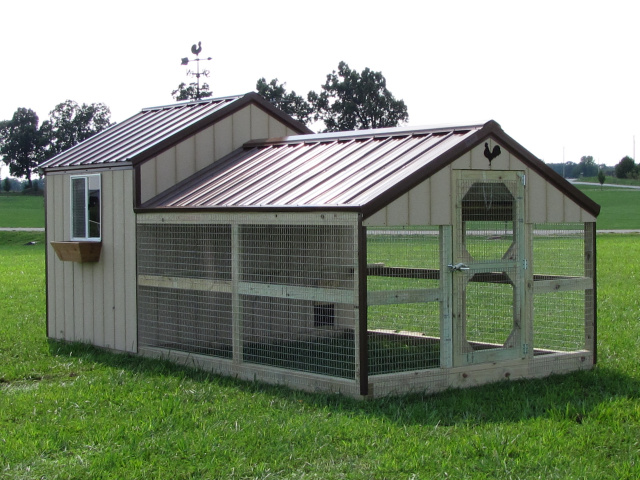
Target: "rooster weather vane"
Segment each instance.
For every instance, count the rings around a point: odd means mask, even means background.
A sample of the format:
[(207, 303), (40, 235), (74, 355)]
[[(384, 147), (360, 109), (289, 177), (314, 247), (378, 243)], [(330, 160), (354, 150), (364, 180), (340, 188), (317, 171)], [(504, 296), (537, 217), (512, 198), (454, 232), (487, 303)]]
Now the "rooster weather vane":
[(201, 61), (208, 61), (212, 60), (212, 57), (202, 58), (202, 59), (198, 57), (202, 50), (201, 44), (200, 40), (197, 45), (195, 43), (191, 48), (191, 52), (197, 57), (194, 59), (190, 59), (187, 57), (183, 57), (181, 60), (181, 65), (187, 65), (191, 62), (196, 62), (196, 73), (189, 69), (187, 72), (187, 76), (195, 76), (197, 81), (196, 89), (196, 99), (199, 100), (200, 98), (200, 77), (202, 76), (207, 77), (211, 74), (209, 70), (203, 70), (201, 73), (199, 66)]
[(486, 144), (485, 142), (484, 155), (489, 161), (490, 166), (493, 159), (501, 154), (501, 150), (499, 145), (495, 145), (491, 151), (487, 142)]

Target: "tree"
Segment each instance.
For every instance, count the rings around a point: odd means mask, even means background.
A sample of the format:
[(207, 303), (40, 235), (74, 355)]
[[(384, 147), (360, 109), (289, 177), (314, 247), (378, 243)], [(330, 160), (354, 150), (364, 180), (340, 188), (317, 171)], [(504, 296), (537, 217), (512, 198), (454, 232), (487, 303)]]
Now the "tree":
[(111, 125), (110, 116), (110, 109), (105, 105), (101, 103), (84, 104), (80, 105), (74, 101), (68, 100), (57, 105), (50, 113), (50, 120), (44, 122), (41, 128), (47, 144), (46, 160), (87, 139)]
[(279, 84), (277, 78), (272, 79), (268, 84), (263, 76), (257, 82), (256, 87), (257, 93), (278, 108), (302, 123), (307, 124), (311, 122), (314, 111), (312, 105), (302, 97), (298, 95), (293, 91), (287, 93), (285, 87), (286, 83)]
[(605, 181), (605, 174), (603, 170), (601, 168), (598, 172), (598, 173), (597, 177), (602, 189), (602, 187)]
[(181, 82), (176, 90), (172, 90), (172, 96), (176, 101), (197, 100), (204, 98), (211, 97), (213, 93), (209, 90), (209, 86), (207, 83), (203, 83), (200, 87), (197, 82), (192, 82), (187, 86), (185, 82)]
[(9, 177), (5, 177), (3, 181), (2, 182), (2, 188), (5, 192), (9, 192), (11, 189), (11, 183)]
[(592, 177), (597, 175), (598, 171), (598, 167), (595, 162), (592, 156), (582, 156), (579, 164), (580, 168), (580, 173), (585, 177)]
[(11, 120), (0, 122), (0, 152), (3, 162), (9, 166), (11, 175), (18, 177), (26, 177), (30, 188), (32, 184), (31, 176), (38, 165), (44, 158), (46, 141), (39, 127), (39, 118), (33, 110), (25, 108), (18, 108)]
[(630, 156), (625, 156), (615, 167), (615, 174), (617, 178), (638, 178), (638, 168), (635, 163), (635, 161)]
[(386, 86), (386, 80), (381, 72), (375, 72), (366, 67), (361, 73), (350, 69), (345, 62), (341, 61), (337, 70), (328, 75), (325, 83), (322, 87), (321, 93), (309, 92), (308, 99), (315, 111), (314, 119), (323, 121), (328, 132), (387, 127), (394, 127), (408, 120), (407, 108), (402, 100), (396, 100)]

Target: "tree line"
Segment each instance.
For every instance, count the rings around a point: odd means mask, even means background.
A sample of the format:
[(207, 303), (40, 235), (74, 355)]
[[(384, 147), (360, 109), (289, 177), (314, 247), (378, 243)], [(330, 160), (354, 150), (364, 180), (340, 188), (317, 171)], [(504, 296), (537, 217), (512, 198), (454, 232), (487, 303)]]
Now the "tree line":
[[(261, 96), (278, 108), (307, 126), (321, 121), (324, 125), (323, 132), (332, 132), (376, 128), (395, 127), (408, 121), (407, 107), (403, 100), (396, 99), (387, 87), (386, 79), (381, 72), (366, 68), (360, 72), (350, 68), (348, 64), (341, 60), (337, 69), (326, 75), (326, 79), (319, 92), (310, 90), (305, 97), (287, 89), (277, 78), (268, 81), (263, 77), (257, 80), (256, 90)], [(208, 84), (204, 84), (198, 89), (195, 82), (188, 85), (182, 83), (172, 93), (175, 100), (193, 100), (212, 96)]]
[[(408, 121), (407, 108), (403, 100), (396, 99), (387, 88), (385, 76), (366, 67), (361, 73), (352, 69), (342, 60), (337, 69), (328, 74), (319, 92), (311, 91), (304, 97), (286, 89), (285, 83), (280, 83), (276, 77), (269, 82), (263, 77), (256, 82), (256, 91), (269, 102), (305, 125), (322, 122), (326, 132), (389, 127), (394, 127)], [(27, 179), (27, 188), (33, 188), (32, 177), (40, 164), (110, 126), (110, 109), (103, 103), (81, 104), (68, 100), (57, 105), (49, 114), (49, 119), (40, 124), (38, 115), (32, 109), (18, 108), (11, 119), (0, 122), (0, 154), (4, 163), (8, 165), (12, 176)], [(199, 87), (194, 82), (189, 85), (182, 83), (171, 93), (176, 101), (197, 99), (211, 97), (212, 93), (207, 82)]]
[(621, 159), (615, 166), (597, 165), (592, 156), (583, 156), (578, 163), (573, 162), (559, 163), (549, 163), (548, 166), (565, 178), (599, 177), (600, 183), (604, 183), (605, 176), (614, 176), (621, 179), (638, 179), (640, 176), (640, 165), (636, 164), (633, 158), (626, 156)]
[(109, 108), (101, 103), (84, 104), (80, 105), (74, 101), (68, 100), (57, 105), (50, 113), (49, 119), (40, 124), (38, 114), (29, 108), (18, 108), (10, 120), (0, 121), (0, 154), (4, 163), (9, 166), (10, 174), (15, 177), (27, 179), (27, 188), (33, 188), (32, 177), (38, 166), (43, 162), (79, 143), (111, 125)]

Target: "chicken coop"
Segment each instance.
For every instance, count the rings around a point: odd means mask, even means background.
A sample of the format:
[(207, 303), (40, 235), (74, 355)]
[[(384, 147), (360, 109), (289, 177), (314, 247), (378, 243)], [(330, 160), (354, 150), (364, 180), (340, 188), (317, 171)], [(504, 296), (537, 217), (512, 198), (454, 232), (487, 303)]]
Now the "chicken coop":
[[(118, 326), (117, 320), (86, 321), (86, 308), (77, 316), (84, 329), (48, 317), (50, 337), (66, 339), (113, 331), (124, 338), (120, 350), (162, 358), (246, 380), (257, 380), (309, 391), (340, 393), (362, 398), (472, 386), (501, 380), (538, 377), (590, 368), (596, 363), (596, 319), (595, 222), (599, 207), (507, 135), (495, 121), (482, 124), (425, 128), (400, 128), (315, 135), (300, 130), (269, 138), (250, 138), (182, 178), (162, 180), (182, 164), (197, 165), (199, 148), (183, 147), (199, 129), (131, 162), (132, 201), (126, 252), (134, 261), (121, 266), (135, 294), (128, 298), (132, 314)], [(86, 269), (100, 270), (99, 263), (117, 261), (117, 252), (108, 249), (107, 258), (73, 265), (79, 279)], [(64, 273), (66, 260), (50, 255), (47, 267)], [(56, 312), (55, 300), (71, 294), (52, 292), (48, 312)], [(69, 176), (62, 163), (50, 173)], [(117, 242), (115, 230), (99, 242)], [(102, 178), (101, 191), (114, 181)], [(104, 163), (96, 175), (108, 176)], [(258, 104), (270, 117), (272, 107)]]

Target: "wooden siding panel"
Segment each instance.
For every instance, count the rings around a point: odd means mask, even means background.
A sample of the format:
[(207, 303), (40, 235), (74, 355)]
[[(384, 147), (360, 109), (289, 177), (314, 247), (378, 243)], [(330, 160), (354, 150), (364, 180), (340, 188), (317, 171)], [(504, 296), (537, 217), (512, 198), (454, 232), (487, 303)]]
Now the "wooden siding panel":
[(124, 195), (125, 195), (123, 171), (115, 171), (112, 176), (113, 184), (113, 223), (111, 227), (113, 234), (113, 260), (114, 264), (113, 285), (114, 337), (114, 347), (118, 350), (125, 350), (126, 345), (125, 332), (125, 298), (124, 289), (125, 255), (124, 251), (125, 247), (125, 227), (124, 225), (126, 214), (124, 207)]
[(214, 159), (214, 127), (212, 126), (200, 132), (195, 135), (195, 170), (198, 171), (213, 163)]
[(382, 208), (374, 214), (369, 217), (363, 221), (363, 225), (368, 227), (369, 226), (387, 226), (386, 220), (387, 216), (386, 208)]
[(46, 233), (45, 237), (46, 259), (46, 278), (47, 282), (46, 286), (47, 316), (47, 337), (54, 338), (55, 334), (55, 292), (56, 282), (52, 280), (55, 278), (55, 254), (49, 242), (55, 239), (54, 235), (56, 206), (54, 200), (54, 181), (55, 175), (45, 178), (45, 216)]
[(546, 214), (546, 222), (564, 222), (564, 204), (565, 196), (558, 190), (550, 184), (546, 183), (546, 199), (547, 203)]
[[(63, 338), (71, 341), (76, 340), (75, 336), (74, 321), (74, 305), (73, 300), (74, 288), (73, 284), (74, 278), (74, 271), (72, 262), (62, 262), (62, 278), (64, 297), (63, 308), (64, 334)], [(63, 231), (62, 235), (65, 240), (69, 240), (71, 236), (70, 207), (70, 176), (66, 175), (62, 178), (64, 184), (62, 188), (63, 196), (63, 204), (64, 206), (62, 215), (63, 219)]]
[(93, 282), (94, 277), (93, 272), (95, 263), (87, 263), (85, 264), (79, 264), (82, 266), (83, 308), (83, 315), (81, 319), (83, 326), (83, 341), (93, 343), (94, 341), (94, 308), (93, 306), (95, 293)]
[(447, 166), (439, 171), (431, 177), (431, 187), (429, 207), (430, 207), (430, 216), (432, 224), (437, 225), (448, 225), (452, 224), (452, 194), (451, 177), (452, 171), (451, 166)]
[(429, 225), (431, 220), (429, 215), (430, 211), (429, 207), (430, 193), (430, 180), (428, 179), (409, 191), (409, 225)]
[(176, 180), (176, 170), (175, 166), (176, 162), (176, 148), (170, 148), (158, 156), (156, 160), (157, 167), (156, 186), (156, 194), (164, 191), (177, 183)]
[(104, 288), (105, 262), (101, 254), (101, 260), (93, 267), (93, 312), (92, 316), (93, 320), (93, 343), (98, 346), (105, 347), (104, 328), (103, 324), (104, 320), (104, 300), (103, 296)]
[(269, 130), (269, 138), (281, 137), (286, 137), (289, 133), (287, 127), (273, 117), (269, 117), (269, 122), (268, 126)]
[(124, 220), (125, 272), (125, 277), (123, 281), (125, 297), (125, 328), (126, 350), (133, 353), (137, 353), (137, 305), (136, 296), (137, 290), (136, 279), (136, 217), (133, 211), (134, 202), (132, 185), (133, 179), (133, 171), (124, 171), (124, 209), (123, 216)]
[(527, 223), (545, 223), (547, 218), (547, 213), (546, 181), (538, 175), (527, 171), (527, 184), (525, 190), (525, 206), (528, 212), (527, 219)]
[[(50, 262), (53, 267), (48, 273), (47, 277), (50, 284), (54, 290), (52, 297), (54, 304), (49, 312), (50, 318), (50, 327), (53, 331), (52, 337), (58, 339), (64, 338), (64, 282), (59, 280), (63, 277), (63, 264), (57, 257), (52, 247), (48, 244)], [(65, 240), (64, 231), (64, 217), (66, 210), (64, 202), (64, 189), (65, 185), (64, 176), (60, 175), (54, 175), (47, 178), (47, 182), (51, 179), (52, 187), (51, 185), (52, 209), (48, 207), (47, 212), (48, 218), (53, 222), (53, 228), (47, 230), (47, 234), (52, 236), (48, 240)]]
[(113, 205), (114, 201), (113, 178), (111, 173), (105, 173), (102, 177), (103, 213), (102, 249), (100, 262), (104, 264), (103, 289), (103, 317), (102, 326), (103, 330), (104, 346), (108, 348), (114, 348), (115, 344), (114, 317), (114, 261), (114, 230), (115, 222)]
[(251, 108), (251, 135), (252, 139), (269, 138), (269, 115), (262, 109), (252, 105)]
[(405, 194), (397, 199), (393, 202), (387, 207), (387, 224), (395, 226), (403, 226), (409, 224), (409, 198), (407, 194)]
[(195, 135), (188, 138), (176, 145), (175, 176), (176, 182), (179, 182), (196, 172), (196, 139)]
[(154, 158), (141, 164), (140, 169), (140, 174), (141, 178), (140, 185), (140, 198), (142, 203), (154, 197), (157, 193), (156, 189), (157, 179), (156, 159)]
[(232, 143), (232, 150), (239, 148), (247, 141), (251, 138), (251, 114), (250, 105), (233, 114), (233, 129), (232, 134), (233, 138)]
[(581, 222), (581, 208), (573, 201), (565, 196), (564, 199), (564, 222)]
[(232, 151), (233, 147), (232, 134), (233, 136), (233, 123), (231, 117), (226, 117), (217, 123), (214, 127), (214, 161), (216, 161)]

